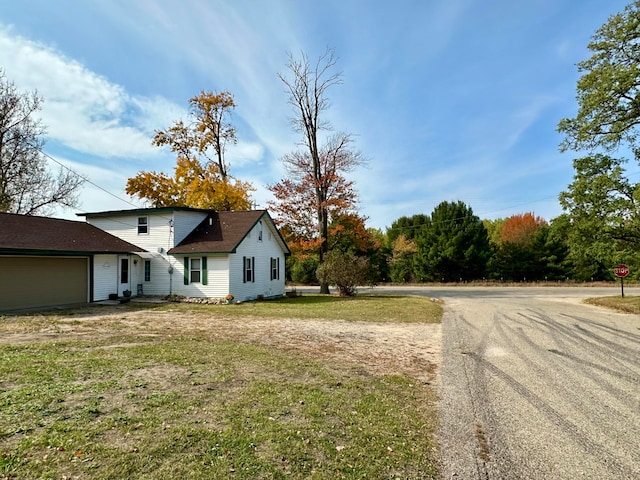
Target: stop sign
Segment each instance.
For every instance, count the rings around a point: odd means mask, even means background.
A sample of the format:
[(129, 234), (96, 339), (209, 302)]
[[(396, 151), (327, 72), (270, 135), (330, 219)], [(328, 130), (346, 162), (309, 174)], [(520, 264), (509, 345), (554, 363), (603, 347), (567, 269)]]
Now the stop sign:
[(626, 266), (628, 265), (620, 264), (613, 268), (614, 274), (618, 277), (625, 277), (629, 275), (629, 268)]

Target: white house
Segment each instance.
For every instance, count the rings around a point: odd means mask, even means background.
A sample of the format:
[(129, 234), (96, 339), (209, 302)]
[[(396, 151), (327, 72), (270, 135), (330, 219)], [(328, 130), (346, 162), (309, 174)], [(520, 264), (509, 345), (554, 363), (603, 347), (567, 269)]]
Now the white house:
[[(284, 275), (285, 258), (290, 252), (283, 238), (266, 210), (220, 212), (183, 207), (171, 207), (81, 214), (88, 223), (147, 251), (119, 257), (117, 267), (120, 275), (119, 296), (125, 289), (137, 294), (140, 285), (142, 294), (159, 295), (173, 294), (194, 297), (224, 298), (228, 293), (238, 300), (251, 300), (261, 297), (268, 298), (282, 296), (285, 290)], [(96, 287), (101, 289), (101, 296), (108, 296), (110, 285), (102, 285), (100, 262), (96, 261)], [(104, 278), (111, 278), (107, 270)], [(121, 272), (128, 271), (128, 278)]]
[[(184, 207), (168, 207), (100, 212), (77, 214), (86, 218), (86, 223), (38, 217), (17, 216), (6, 214), (0, 215), (0, 287), (13, 281), (2, 273), (3, 262), (19, 270), (30, 254), (42, 264), (45, 271), (48, 267), (41, 262), (46, 256), (69, 257), (80, 255), (85, 261), (76, 267), (76, 273), (85, 268), (87, 274), (78, 283), (85, 285), (74, 298), (86, 297), (86, 302), (105, 300), (114, 294), (121, 298), (128, 291), (133, 295), (178, 295), (194, 297), (224, 298), (229, 294), (242, 301), (283, 296), (285, 291), (284, 259), (290, 253), (286, 243), (266, 210), (222, 212)], [(38, 285), (27, 282), (19, 288), (22, 300), (16, 303), (0, 300), (0, 310), (41, 305), (28, 300), (30, 290), (35, 298), (38, 294)], [(82, 239), (89, 232), (99, 232), (102, 238), (81, 251), (73, 251), (77, 241), (62, 245), (52, 254), (52, 243), (61, 243), (60, 239), (70, 237)], [(27, 245), (24, 240), (38, 235), (44, 229), (57, 233), (51, 239)], [(46, 286), (55, 289), (56, 281)]]

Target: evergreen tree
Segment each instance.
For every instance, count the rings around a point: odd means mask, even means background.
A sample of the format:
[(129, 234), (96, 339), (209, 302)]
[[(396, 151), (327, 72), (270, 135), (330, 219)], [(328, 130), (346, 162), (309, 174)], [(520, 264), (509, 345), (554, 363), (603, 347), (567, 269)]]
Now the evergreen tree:
[(414, 263), (415, 271), (419, 281), (463, 281), (479, 279), (485, 277), (487, 264), (492, 252), (488, 237), (487, 231), (482, 221), (474, 215), (472, 209), (459, 200), (458, 202), (443, 202), (436, 207), (431, 215), (429, 224), (423, 228), (416, 237), (417, 252)]

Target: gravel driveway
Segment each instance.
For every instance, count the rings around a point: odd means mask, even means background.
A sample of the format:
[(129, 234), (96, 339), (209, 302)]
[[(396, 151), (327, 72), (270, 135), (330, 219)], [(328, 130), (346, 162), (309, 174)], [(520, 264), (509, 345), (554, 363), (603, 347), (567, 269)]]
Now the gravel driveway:
[[(640, 320), (637, 315), (621, 314), (579, 303), (582, 297), (603, 294), (588, 290), (584, 292), (570, 289), (528, 290), (484, 289), (457, 291), (428, 291), (446, 300), (446, 311), (442, 326), (442, 348), (443, 362), (440, 370), (442, 478), (473, 479), (640, 479)], [(604, 294), (613, 295), (619, 292), (610, 290)]]

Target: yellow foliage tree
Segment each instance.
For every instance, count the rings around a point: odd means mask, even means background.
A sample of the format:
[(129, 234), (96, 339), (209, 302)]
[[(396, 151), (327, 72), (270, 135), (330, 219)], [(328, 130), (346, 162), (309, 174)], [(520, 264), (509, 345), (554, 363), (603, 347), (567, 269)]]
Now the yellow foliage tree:
[(228, 174), (229, 166), (225, 160), (225, 150), (228, 143), (236, 143), (235, 129), (229, 122), (231, 111), (236, 105), (230, 92), (215, 93), (202, 91), (199, 95), (190, 99), (190, 114), (193, 121), (187, 125), (181, 120), (176, 122), (169, 129), (155, 132), (153, 144), (157, 146), (167, 146), (178, 156), (173, 177), (161, 172), (141, 172), (127, 181), (126, 190), (128, 194), (150, 201), (154, 207), (175, 206), (185, 206), (226, 211), (250, 209), (252, 204), (250, 193), (255, 190), (251, 183), (238, 180)]

